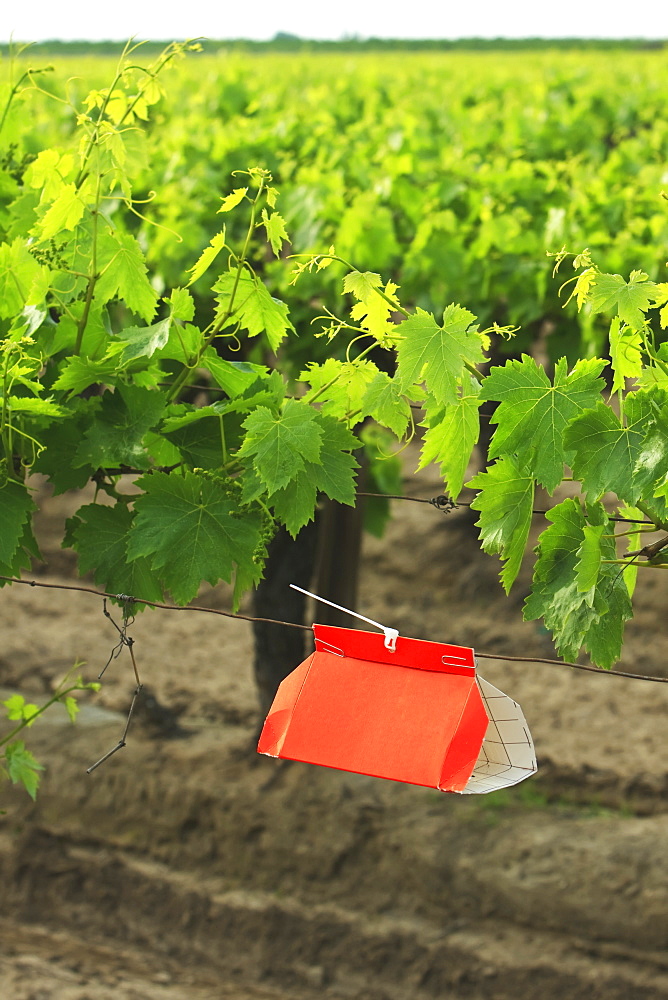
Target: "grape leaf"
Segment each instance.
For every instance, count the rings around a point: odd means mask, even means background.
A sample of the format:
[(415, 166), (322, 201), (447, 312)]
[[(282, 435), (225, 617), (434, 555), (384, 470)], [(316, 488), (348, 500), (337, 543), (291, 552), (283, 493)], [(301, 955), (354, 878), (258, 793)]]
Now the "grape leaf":
[(188, 323), (192, 322), (195, 314), (195, 303), (191, 293), (185, 288), (176, 287), (172, 289), (169, 296), (163, 300), (169, 305), (172, 318), (178, 320)]
[(300, 476), (291, 481), (283, 488), (275, 492), (271, 498), (274, 515), (287, 529), (294, 539), (303, 526), (310, 522), (313, 518), (317, 501), (317, 490), (314, 482), (304, 476)]
[(535, 567), (533, 591), (526, 600), (524, 610), (525, 621), (543, 617), (546, 626), (553, 634), (558, 651), (567, 659), (573, 659), (577, 656), (589, 628), (599, 615), (594, 606), (594, 589), (583, 594), (578, 588), (576, 570), (579, 549), (582, 543), (585, 518), (579, 501), (569, 498), (553, 508), (545, 516), (552, 524), (539, 536), (538, 557)]
[(505, 457), (467, 483), (467, 487), (481, 491), (471, 504), (471, 508), (482, 512), (477, 524), (481, 530), (482, 548), (489, 553), (497, 553), (506, 561), (499, 576), (507, 594), (519, 572), (530, 528), (534, 496), (534, 480), (519, 471), (511, 458)]
[(13, 783), (21, 783), (34, 801), (40, 780), (40, 771), (44, 770), (43, 766), (39, 764), (32, 753), (26, 749), (23, 741), (14, 741), (6, 746), (4, 752), (9, 776)]
[(284, 242), (291, 243), (285, 228), (285, 220), (275, 211), (270, 216), (264, 208), (262, 211), (262, 219), (265, 230), (275, 256), (279, 256)]
[(21, 541), (26, 523), (30, 522), (31, 514), (37, 507), (25, 486), (8, 479), (0, 488), (0, 506), (2, 529), (0, 533), (0, 566), (3, 567), (3, 575), (9, 575), (4, 570), (11, 565)]
[(6, 710), (6, 718), (11, 721), (18, 720), (25, 721), (27, 726), (31, 726), (40, 713), (39, 706), (33, 703), (26, 702), (24, 697), (17, 693), (1, 703)]
[(475, 316), (458, 306), (448, 306), (444, 314), (444, 326), (439, 326), (432, 315), (419, 308), (414, 315), (405, 320), (395, 328), (395, 335), (398, 340), (397, 357), (397, 380), (401, 391), (406, 391), (415, 383), (424, 380), (428, 389), (439, 404), (456, 403), (457, 386), (461, 378), (465, 363), (473, 365), (484, 361), (481, 337), (470, 328)]
[(78, 193), (74, 183), (62, 185), (60, 192), (46, 212), (40, 223), (41, 240), (46, 241), (57, 235), (63, 230), (73, 230), (81, 219), (84, 213), (85, 207), (83, 202)]
[(627, 284), (619, 274), (598, 274), (588, 296), (588, 300), (594, 312), (616, 312), (623, 321), (634, 330), (642, 329), (645, 321), (645, 313), (653, 302), (656, 285), (647, 280), (647, 275), (642, 272), (633, 271)]
[(215, 404), (211, 406), (189, 409), (179, 415), (175, 412), (183, 407), (171, 407), (169, 412), (174, 415), (169, 417), (164, 421), (161, 430), (167, 440), (178, 449), (184, 461), (194, 467), (209, 469), (219, 469), (224, 462), (222, 416), (219, 408), (221, 404)]
[(155, 311), (157, 296), (147, 277), (147, 269), (141, 249), (136, 239), (129, 233), (108, 230), (100, 234), (98, 242), (98, 268), (100, 275), (95, 286), (95, 298), (100, 303), (104, 303), (116, 297), (122, 299), (132, 311), (138, 315), (148, 324), (152, 318)]
[[(281, 489), (272, 494), (271, 501), (276, 518), (286, 525), (293, 538), (304, 525), (313, 519), (318, 493), (323, 491), (330, 499), (352, 506), (356, 505), (355, 472), (359, 465), (350, 451), (359, 446), (359, 442), (343, 423), (330, 416), (321, 413), (316, 416), (322, 431), (322, 449), (319, 463), (305, 461), (304, 472)], [(253, 484), (248, 482), (248, 492), (252, 496)]]
[(264, 366), (242, 361), (231, 361), (220, 358), (213, 347), (207, 347), (201, 359), (201, 365), (207, 368), (216, 384), (225, 391), (228, 396), (233, 397), (240, 395), (258, 378), (267, 374), (268, 369)]
[(226, 233), (224, 227), (221, 232), (215, 235), (210, 242), (209, 246), (204, 250), (196, 263), (189, 271), (191, 275), (188, 286), (192, 285), (197, 279), (203, 275), (213, 261), (225, 247)]
[(128, 548), (129, 532), (134, 520), (133, 512), (123, 503), (118, 503), (113, 506), (91, 504), (81, 507), (68, 522), (68, 539), (72, 548), (78, 553), (80, 576), (92, 571), (94, 582), (110, 593), (131, 595), (152, 601), (161, 601), (163, 597), (162, 589), (146, 558), (138, 558), (131, 562), (128, 559)]
[(351, 424), (360, 422), (369, 411), (364, 404), (364, 399), (371, 384), (380, 372), (377, 366), (368, 360), (351, 362), (328, 357), (323, 364), (311, 362), (299, 376), (300, 380), (307, 382), (312, 386), (303, 398), (307, 403), (316, 400), (322, 412), (341, 419), (349, 417)]
[(69, 412), (67, 408), (55, 403), (50, 399), (43, 398), (27, 397), (9, 396), (7, 400), (7, 409), (10, 414), (17, 413), (28, 415), (41, 416), (53, 418), (65, 418), (69, 416)]
[(227, 495), (218, 482), (187, 471), (184, 476), (157, 472), (139, 479), (138, 484), (145, 492), (135, 500), (136, 521), (129, 535), (128, 558), (133, 561), (145, 557), (178, 604), (186, 604), (196, 596), (201, 582), (205, 580), (214, 585), (221, 579), (230, 582), (235, 563), (247, 568), (260, 541), (261, 517), (246, 511), (240, 516), (237, 495)]
[(256, 336), (264, 332), (274, 352), (290, 331), (294, 332), (294, 328), (288, 317), (288, 305), (272, 297), (263, 282), (258, 278), (245, 271), (241, 274), (232, 302), (232, 297), (237, 277), (236, 272), (227, 272), (220, 277), (214, 287), (220, 307), (219, 316), (225, 316), (231, 305), (232, 312), (225, 321), (224, 326), (240, 324), (242, 328), (247, 330), (250, 336)]
[(105, 392), (100, 411), (86, 432), (72, 461), (75, 466), (87, 465), (95, 468), (116, 467), (122, 465), (145, 469), (149, 464), (149, 458), (142, 442), (146, 433), (158, 423), (166, 403), (164, 395), (158, 391), (131, 385), (119, 385), (114, 392)]
[(638, 452), (633, 475), (634, 493), (636, 497), (646, 496), (648, 500), (663, 493), (668, 482), (668, 391), (653, 386), (647, 391), (638, 391), (627, 397), (626, 411), (643, 432), (643, 439)]
[(282, 413), (276, 417), (267, 407), (260, 406), (243, 421), (247, 434), (239, 453), (240, 458), (250, 458), (269, 495), (284, 487), (304, 470), (304, 461), (316, 462), (320, 460), (323, 432), (317, 418), (317, 411), (301, 400), (288, 399)]
[(124, 366), (141, 357), (151, 358), (159, 350), (165, 347), (169, 338), (171, 323), (171, 318), (167, 318), (147, 327), (125, 327), (119, 337), (119, 342), (125, 345), (119, 359), (120, 364)]
[(0, 245), (0, 318), (12, 318), (21, 313), (28, 299), (32, 285), (38, 278), (42, 269), (25, 245), (25, 240), (18, 237), (10, 244), (4, 243)]
[[(32, 528), (32, 523), (29, 519), (24, 525), (18, 545), (10, 562), (6, 565), (0, 564), (0, 573), (6, 576), (19, 578), (24, 569), (30, 569), (32, 565), (32, 559), (42, 559)], [(0, 586), (4, 586), (6, 581), (0, 581)]]
[(72, 489), (80, 489), (84, 487), (96, 469), (91, 465), (84, 465), (77, 467), (73, 464), (73, 458), (81, 444), (84, 434), (91, 426), (95, 414), (103, 402), (98, 396), (87, 400), (75, 399), (73, 418), (52, 425), (40, 433), (40, 440), (44, 447), (33, 467), (34, 471), (47, 475), (54, 489), (54, 496)]
[(344, 292), (352, 293), (359, 301), (354, 304), (351, 310), (351, 317), (373, 336), (382, 343), (387, 341), (388, 337), (394, 340), (395, 324), (391, 322), (392, 312), (399, 308), (399, 304), (395, 297), (398, 287), (393, 281), (388, 281), (383, 290), (379, 274), (352, 272), (344, 278)]
[(605, 382), (598, 377), (607, 362), (596, 358), (578, 361), (572, 371), (568, 374), (566, 358), (559, 359), (555, 367), (553, 386), (546, 373), (530, 356), (523, 355), (521, 361), (511, 360), (502, 367), (494, 367), (483, 383), (481, 399), (501, 402), (492, 419), (498, 425), (490, 446), (490, 456), (514, 454), (521, 470), (534, 476), (551, 493), (562, 480), (564, 461), (564, 431), (569, 421), (584, 410), (595, 405)]
[(471, 378), (467, 387), (468, 395), (462, 395), (453, 403), (427, 413), (423, 426), (427, 427), (423, 440), (419, 469), (426, 467), (431, 462), (439, 463), (441, 473), (447, 490), (455, 499), (461, 491), (463, 482), (473, 449), (479, 438), (479, 411), (480, 401), (478, 384)]
[(322, 432), (322, 449), (318, 463), (307, 461), (306, 468), (314, 480), (318, 490), (323, 492), (331, 499), (350, 506), (355, 506), (355, 473), (358, 463), (350, 452), (360, 446), (359, 442), (343, 423), (330, 416), (320, 413), (316, 417)]
[(96, 384), (113, 384), (113, 380), (117, 370), (117, 362), (114, 358), (97, 361), (85, 357), (73, 356), (66, 359), (56, 380), (53, 385), (53, 389), (67, 391), (70, 395), (77, 395), (90, 386)]
[(377, 289), (383, 286), (380, 275), (372, 272), (362, 272), (355, 270), (346, 275), (343, 280), (343, 290), (344, 294), (351, 294), (360, 301), (366, 303), (370, 301), (373, 297), (379, 297), (377, 294)]
[[(588, 505), (589, 515), (595, 529), (586, 541), (585, 531), (588, 526), (580, 502), (575, 499), (567, 499), (547, 513), (546, 518), (553, 523), (539, 536), (538, 557), (535, 568), (533, 590), (525, 602), (524, 620), (533, 620), (542, 616), (546, 626), (552, 632), (558, 652), (567, 659), (574, 660), (583, 644), (597, 665), (609, 667), (619, 658), (625, 621), (632, 615), (631, 604), (623, 574), (619, 572), (619, 567), (603, 561), (616, 559), (615, 539), (607, 536), (609, 520), (601, 504)], [(593, 583), (587, 591), (581, 589), (587, 578)], [(595, 550), (600, 545), (599, 566), (596, 570), (597, 556)]]
[(67, 696), (63, 699), (62, 697), (60, 700), (66, 710), (71, 722), (75, 723), (80, 710), (80, 707), (76, 699), (72, 696)]
[(218, 214), (227, 212), (233, 210), (244, 198), (249, 188), (246, 187), (235, 188), (231, 194), (223, 198), (220, 208), (218, 210)]
[(622, 325), (621, 319), (617, 315), (611, 322), (609, 334), (610, 353), (614, 376), (612, 391), (625, 390), (625, 378), (638, 378), (642, 375), (643, 365), (642, 344), (639, 332), (626, 325)]
[(577, 551), (578, 560), (575, 567), (577, 582), (577, 589), (581, 592), (586, 592), (597, 585), (601, 563), (601, 548), (602, 536), (605, 526), (604, 524), (595, 525), (585, 524), (583, 528), (583, 539)]
[(411, 418), (411, 410), (407, 400), (394, 379), (390, 378), (386, 373), (379, 371), (368, 385), (361, 401), (362, 412), (372, 417), (378, 423), (392, 430), (397, 437), (401, 438), (405, 431)]
[(610, 491), (614, 492), (621, 498), (633, 502), (638, 491), (633, 482), (633, 473), (642, 440), (642, 433), (632, 425), (625, 428), (609, 406), (599, 400), (595, 408), (587, 410), (570, 422), (565, 431), (564, 440), (566, 448), (575, 453), (571, 463), (575, 477), (579, 479), (588, 495), (595, 499)]

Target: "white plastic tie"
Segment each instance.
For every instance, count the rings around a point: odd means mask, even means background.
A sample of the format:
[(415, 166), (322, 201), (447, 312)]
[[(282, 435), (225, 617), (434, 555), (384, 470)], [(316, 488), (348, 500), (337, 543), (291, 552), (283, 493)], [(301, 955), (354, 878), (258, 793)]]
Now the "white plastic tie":
[(288, 585), (297, 591), (318, 601), (366, 622), (382, 631), (385, 637), (384, 642), (384, 646), (391, 652), (396, 652), (396, 644), (399, 634), (397, 629), (387, 627), (361, 614), (350, 610), (293, 584)]

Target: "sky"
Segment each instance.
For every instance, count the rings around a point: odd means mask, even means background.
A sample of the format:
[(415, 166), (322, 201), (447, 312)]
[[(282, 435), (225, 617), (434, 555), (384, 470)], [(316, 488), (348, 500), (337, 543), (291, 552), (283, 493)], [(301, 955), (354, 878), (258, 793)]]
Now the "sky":
[(202, 36), (214, 39), (236, 38), (269, 39), (281, 31), (312, 39), (339, 39), (346, 36), (407, 38), (528, 37), (668, 38), (668, 0), (636, 0), (631, 4), (618, 0), (417, 0), (327, 0), (207, 0), (115, 0), (109, 4), (85, 0), (31, 0), (21, 3), (4, 0), (0, 17), (0, 42), (47, 40), (126, 40), (132, 36), (142, 39), (177, 40)]

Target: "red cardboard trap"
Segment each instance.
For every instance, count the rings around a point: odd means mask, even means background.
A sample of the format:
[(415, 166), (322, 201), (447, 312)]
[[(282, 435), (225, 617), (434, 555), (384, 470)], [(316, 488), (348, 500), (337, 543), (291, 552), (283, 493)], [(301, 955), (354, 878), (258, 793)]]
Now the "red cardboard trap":
[(317, 624), (313, 626), (316, 650), (281, 683), (265, 722), (257, 751), (268, 756), (302, 761), (453, 792), (487, 792), (519, 782), (537, 770), (532, 740), (519, 705), (477, 675), (473, 649), (404, 637), (388, 628), (381, 634)]

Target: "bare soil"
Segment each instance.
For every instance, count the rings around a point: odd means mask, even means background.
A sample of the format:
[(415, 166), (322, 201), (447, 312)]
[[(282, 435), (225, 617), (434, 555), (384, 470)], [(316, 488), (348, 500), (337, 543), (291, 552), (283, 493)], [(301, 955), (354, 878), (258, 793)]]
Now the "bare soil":
[[(131, 631), (142, 680), (153, 696), (138, 709), (125, 748), (88, 776), (85, 770), (119, 740), (135, 683), (127, 650), (110, 664), (101, 693), (87, 698), (76, 727), (58, 705), (26, 736), (29, 746), (47, 768), (36, 803), (5, 782), (0, 843), (0, 997), (7, 1000), (309, 1000), (323, 997), (371, 1000), (651, 1000), (668, 997), (668, 877), (666, 867), (668, 768), (666, 717), (668, 685), (592, 674), (561, 667), (482, 658), (479, 672), (521, 702), (535, 739), (539, 775), (505, 794), (459, 797), (326, 769), (259, 758), (252, 748), (259, 721), (252, 675), (252, 638), (249, 624), (202, 613), (155, 611), (140, 614)], [(484, 654), (554, 656), (548, 636), (538, 625), (520, 620), (530, 570), (524, 569), (515, 594), (505, 599), (497, 580), (498, 565), (479, 551), (465, 510), (446, 516), (427, 505), (395, 502), (392, 526), (383, 540), (366, 539), (359, 610), (409, 635), (471, 645)], [(15, 586), (0, 590), (0, 687), (42, 699), (77, 658), (94, 680), (117, 639), (98, 598), (80, 593)], [(657, 572), (639, 584), (636, 620), (629, 626), (621, 670), (667, 676), (666, 576)], [(36, 580), (71, 584), (76, 568), (58, 546), (63, 519), (81, 500), (67, 495), (44, 504), (39, 533), (47, 564), (35, 567)], [(426, 473), (409, 480), (408, 491), (427, 498), (440, 492), (439, 481)], [(226, 609), (229, 595), (223, 587), (203, 591), (199, 603)]]

